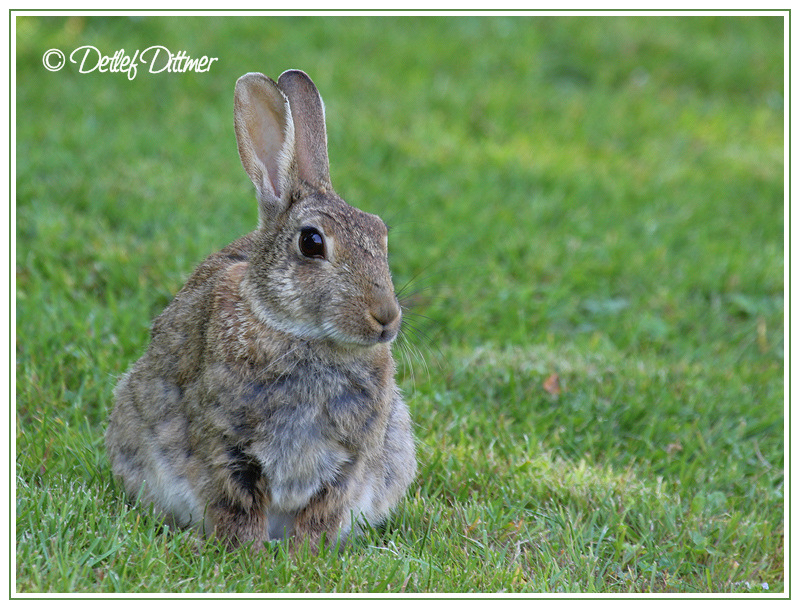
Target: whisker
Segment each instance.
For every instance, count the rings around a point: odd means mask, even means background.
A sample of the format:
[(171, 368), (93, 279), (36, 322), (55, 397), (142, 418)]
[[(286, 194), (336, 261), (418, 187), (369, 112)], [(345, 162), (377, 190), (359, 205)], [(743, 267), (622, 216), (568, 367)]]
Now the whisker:
[[(418, 338), (421, 342), (434, 357), (440, 369), (444, 368), (441, 362), (447, 359), (444, 354), (438, 346), (437, 341), (433, 340), (431, 336), (425, 329), (406, 320), (404, 323), (404, 331), (414, 337)], [(416, 348), (420, 358), (424, 359), (418, 347)], [(405, 337), (409, 344), (411, 347), (410, 339)]]

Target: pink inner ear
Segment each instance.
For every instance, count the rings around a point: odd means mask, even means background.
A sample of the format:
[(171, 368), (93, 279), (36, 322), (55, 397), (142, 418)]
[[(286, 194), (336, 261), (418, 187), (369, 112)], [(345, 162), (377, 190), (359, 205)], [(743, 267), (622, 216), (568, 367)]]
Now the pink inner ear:
[(266, 180), (264, 185), (269, 185), (277, 198), (281, 197), (281, 170), (279, 161), (284, 143), (284, 130), (283, 125), (276, 124), (274, 115), (270, 120), (263, 116), (250, 122), (251, 136), (257, 156), (267, 171), (268, 184)]
[(283, 182), (291, 160), (291, 151), (287, 149), (287, 137), (292, 138), (291, 119), (286, 98), (274, 82), (262, 74), (251, 73), (242, 77), (237, 83), (235, 97), (235, 124), (240, 154), (245, 169), (258, 190), (271, 199), (280, 199), (286, 186)]
[(281, 197), (281, 178), (283, 158), (282, 153), (285, 144), (286, 114), (285, 98), (270, 81), (262, 85), (249, 88), (251, 104), (246, 118), (246, 122), (254, 151), (267, 171), (268, 184), (277, 198)]

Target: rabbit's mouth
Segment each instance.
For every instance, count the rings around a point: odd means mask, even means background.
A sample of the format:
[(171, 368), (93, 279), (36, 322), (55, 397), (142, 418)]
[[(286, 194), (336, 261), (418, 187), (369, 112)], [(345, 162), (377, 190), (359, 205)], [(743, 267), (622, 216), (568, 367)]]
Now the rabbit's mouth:
[(387, 322), (373, 315), (373, 322), (371, 325), (376, 328), (376, 343), (390, 343), (397, 337), (400, 326), (400, 319), (399, 315)]
[(386, 344), (390, 343), (397, 337), (400, 325), (399, 320), (387, 325), (373, 318), (373, 321), (359, 331), (356, 331), (329, 326), (325, 336), (329, 340), (340, 346), (347, 348), (369, 348), (381, 344)]

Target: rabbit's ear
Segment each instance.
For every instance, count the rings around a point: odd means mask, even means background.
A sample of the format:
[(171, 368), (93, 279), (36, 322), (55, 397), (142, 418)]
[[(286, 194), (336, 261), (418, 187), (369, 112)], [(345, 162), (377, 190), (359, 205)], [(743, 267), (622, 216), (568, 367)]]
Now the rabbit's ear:
[(278, 85), (289, 100), (294, 127), (295, 145), (294, 152), (297, 165), (298, 178), (314, 188), (324, 191), (332, 188), (330, 180), (324, 105), (317, 89), (308, 75), (299, 70), (288, 70), (279, 77)]
[(274, 81), (259, 73), (247, 73), (236, 82), (234, 105), (234, 122), (240, 158), (243, 166), (255, 186), (259, 202), (259, 219), (262, 226), (288, 206), (292, 184), (291, 174), (294, 144), (294, 131), (289, 102)]

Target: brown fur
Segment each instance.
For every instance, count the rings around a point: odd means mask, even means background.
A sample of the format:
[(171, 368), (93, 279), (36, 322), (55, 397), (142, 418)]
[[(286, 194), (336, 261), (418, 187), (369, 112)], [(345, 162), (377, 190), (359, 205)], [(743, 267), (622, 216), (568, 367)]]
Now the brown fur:
[[(242, 162), (256, 187), (259, 203), (259, 228), (206, 259), (153, 324), (149, 348), (118, 384), (106, 437), (112, 467), (130, 495), (155, 505), (169, 521), (222, 537), (229, 546), (295, 535), (294, 546), (306, 542), (315, 549), (323, 536), (332, 542), (358, 530), (357, 518), (378, 524), (400, 499), (416, 473), (409, 413), (396, 388), (390, 344), (398, 332), (401, 317), (388, 269), (385, 226), (378, 218), (346, 205), (332, 190), (329, 179), (323, 105), (313, 84), (303, 72), (290, 71), (276, 83), (259, 74), (246, 74), (237, 84), (235, 110), (237, 138)], [(323, 236), (325, 256), (308, 257), (299, 247), (299, 233), (310, 226)]]

